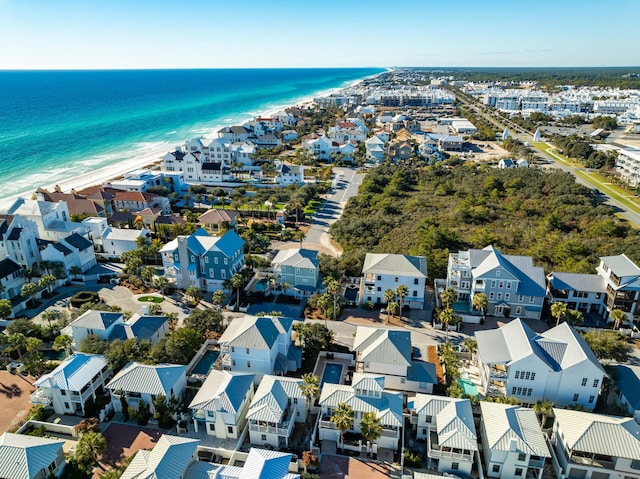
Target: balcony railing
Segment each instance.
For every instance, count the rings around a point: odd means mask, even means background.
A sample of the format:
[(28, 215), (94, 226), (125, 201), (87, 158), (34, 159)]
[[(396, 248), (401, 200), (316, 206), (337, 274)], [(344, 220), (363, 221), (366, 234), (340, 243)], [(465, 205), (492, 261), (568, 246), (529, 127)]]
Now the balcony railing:
[(337, 429), (336, 424), (329, 420), (330, 421), (324, 420), (320, 420), (319, 422), (319, 426), (320, 428), (331, 429)]
[(382, 429), (381, 434), (382, 436), (393, 437), (399, 437), (399, 432), (398, 430), (386, 429)]
[(30, 395), (30, 402), (33, 404), (38, 404), (47, 406), (48, 405), (52, 402), (52, 399), (46, 396), (43, 391), (38, 389)]
[(544, 467), (545, 460), (543, 459), (535, 459), (531, 458), (529, 461), (528, 467), (531, 468), (539, 469), (543, 469)]
[(499, 380), (503, 381), (507, 379), (507, 373), (506, 371), (492, 368), (489, 371), (489, 378), (492, 380)]
[(473, 452), (455, 452), (451, 450), (443, 450), (436, 446), (437, 448), (432, 447), (429, 451), (428, 455), (432, 458), (437, 458), (442, 459), (444, 458), (453, 460), (458, 461), (473, 462)]
[(231, 366), (232, 362), (232, 360), (229, 354), (222, 354), (222, 362), (223, 366)]

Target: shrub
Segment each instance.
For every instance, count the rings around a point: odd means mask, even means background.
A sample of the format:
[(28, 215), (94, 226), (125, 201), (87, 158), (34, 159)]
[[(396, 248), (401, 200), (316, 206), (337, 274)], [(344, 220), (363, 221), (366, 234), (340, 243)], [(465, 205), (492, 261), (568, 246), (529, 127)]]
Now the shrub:
[(99, 303), (100, 299), (98, 293), (89, 291), (80, 291), (70, 298), (70, 303), (72, 307), (77, 308), (81, 308), (84, 304), (91, 303), (89, 304)]
[(407, 467), (411, 467), (418, 468), (422, 466), (423, 461), (422, 457), (419, 453), (415, 453), (408, 450), (405, 450), (404, 454), (405, 464)]

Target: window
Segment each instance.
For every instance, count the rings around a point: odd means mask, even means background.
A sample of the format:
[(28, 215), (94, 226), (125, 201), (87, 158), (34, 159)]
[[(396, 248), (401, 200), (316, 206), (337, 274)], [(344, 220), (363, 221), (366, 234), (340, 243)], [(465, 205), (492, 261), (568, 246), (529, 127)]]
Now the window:
[(209, 275), (212, 279), (215, 275), (214, 270), (213, 268), (209, 268)]
[(595, 400), (595, 396), (593, 395), (592, 394), (589, 398), (588, 402), (589, 404), (593, 404), (594, 400)]
[(225, 259), (223, 260), (225, 265), (228, 265), (228, 259), (227, 258), (223, 258)]
[(638, 460), (632, 460), (631, 462), (631, 466), (629, 466), (633, 469), (637, 469), (636, 470), (640, 469), (640, 459)]
[(525, 380), (529, 380), (530, 378), (530, 372), (526, 372), (524, 378)]
[(459, 468), (459, 463), (455, 462), (452, 462), (451, 468), (454, 470), (458, 470)]
[(207, 256), (205, 256), (205, 263), (209, 263), (209, 257)]
[(381, 280), (381, 276), (379, 275), (377, 275), (377, 280), (380, 281)]
[(218, 264), (218, 258), (216, 257), (214, 257), (214, 264)]
[(215, 431), (215, 424), (213, 423), (209, 423), (209, 430), (211, 431)]
[(492, 472), (497, 473), (499, 473), (500, 469), (500, 465), (494, 464), (492, 467)]
[(501, 289), (505, 288), (504, 287), (504, 282), (502, 281), (500, 281), (498, 287)]
[(511, 289), (511, 282), (509, 281), (506, 282), (506, 287), (507, 289)]
[(530, 397), (532, 394), (532, 388), (528, 388), (527, 392), (527, 396)]
[(251, 366), (251, 365), (250, 361), (247, 361), (247, 368), (250, 368)]
[(494, 298), (494, 292), (490, 292), (489, 297), (490, 300), (493, 300)]
[(401, 383), (404, 384), (406, 383), (406, 379), (405, 377), (401, 377)]
[(232, 345), (231, 350), (232, 353), (235, 352), (235, 347), (233, 346)]
[(505, 296), (505, 300), (508, 301), (510, 300), (510, 293), (506, 293)]
[(426, 436), (427, 432), (427, 429), (425, 428), (422, 429), (422, 434)]
[(593, 383), (593, 388), (597, 388), (599, 385), (599, 379), (595, 379)]
[(246, 353), (247, 355), (250, 354), (250, 348), (246, 348)]
[(523, 295), (519, 295), (518, 298), (518, 302), (522, 302), (524, 301), (524, 297)]
[(522, 468), (516, 468), (515, 471), (515, 475), (518, 476), (522, 476), (523, 470)]
[(415, 290), (413, 292), (413, 297), (417, 297), (418, 292)]
[(214, 411), (209, 411), (211, 410), (207, 411), (207, 416), (210, 417), (214, 417)]
[(515, 373), (515, 379), (519, 379), (520, 373), (521, 372), (517, 370)]
[(61, 390), (61, 395), (66, 396), (67, 392), (66, 394), (66, 390)]
[(378, 292), (381, 292), (381, 286), (378, 286), (377, 289)]
[(70, 406), (68, 402), (64, 402), (64, 405), (65, 409), (70, 409)]
[(582, 381), (581, 386), (584, 386), (582, 387), (586, 386), (588, 380), (587, 378), (583, 378)]
[(531, 379), (532, 381), (535, 380), (536, 373), (534, 372), (532, 372), (531, 375)]
[(264, 434), (261, 435), (261, 440), (264, 441), (266, 441), (267, 440), (267, 436)]
[(519, 453), (518, 456), (518, 461), (521, 462), (526, 460), (526, 454), (523, 453)]
[(502, 294), (503, 293), (499, 292), (497, 294), (497, 299), (500, 300), (502, 299)]
[(419, 280), (418, 278), (414, 278), (414, 285), (418, 285), (419, 284)]
[(573, 397), (573, 402), (577, 402), (579, 397), (579, 394), (574, 394)]
[(191, 261), (192, 263), (195, 262), (195, 256), (193, 255), (191, 255)]
[(496, 286), (496, 282), (497, 281), (493, 280), (491, 282), (491, 288), (495, 288)]
[(293, 398), (293, 404), (297, 404), (298, 402), (298, 398)]
[(398, 277), (395, 277), (395, 281), (397, 284), (398, 280)]
[(517, 388), (515, 387), (512, 388), (512, 393), (510, 394), (515, 395), (516, 393)]
[(500, 270), (496, 270), (495, 273), (496, 277), (500, 277), (500, 272), (501, 274)]
[(522, 311), (522, 307), (521, 306), (517, 306), (516, 309), (516, 315), (520, 315)]
[(232, 366), (236, 366), (236, 361), (234, 360), (232, 360)]
[(228, 426), (228, 432), (229, 434), (233, 434), (234, 431), (232, 426)]

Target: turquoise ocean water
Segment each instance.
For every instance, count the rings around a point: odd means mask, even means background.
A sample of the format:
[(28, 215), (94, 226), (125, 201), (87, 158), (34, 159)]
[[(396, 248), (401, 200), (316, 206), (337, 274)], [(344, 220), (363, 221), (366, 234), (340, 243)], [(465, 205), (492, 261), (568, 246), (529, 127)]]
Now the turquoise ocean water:
[(38, 186), (60, 182), (114, 163), (158, 151), (171, 149), (192, 137), (210, 134), (214, 128), (239, 122), (274, 109), (283, 107), (383, 71), (378, 69), (221, 69), (214, 70), (35, 71), (0, 71), (0, 199), (19, 194), (30, 194)]

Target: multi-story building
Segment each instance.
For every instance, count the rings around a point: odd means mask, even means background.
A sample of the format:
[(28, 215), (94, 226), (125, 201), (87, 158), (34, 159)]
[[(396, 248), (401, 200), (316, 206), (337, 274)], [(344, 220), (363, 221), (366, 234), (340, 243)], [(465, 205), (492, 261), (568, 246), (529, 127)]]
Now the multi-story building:
[(414, 308), (422, 308), (424, 301), (426, 280), (428, 276), (426, 258), (421, 256), (414, 256), (394, 254), (385, 254), (367, 253), (363, 265), (359, 296), (361, 305), (369, 302), (376, 304), (384, 304), (384, 295), (386, 290), (390, 289), (394, 290), (400, 285), (405, 285), (410, 293), (404, 299), (404, 305)]
[(595, 313), (603, 315), (605, 311), (606, 281), (602, 276), (595, 274), (565, 273), (558, 272), (552, 272), (547, 276), (548, 292), (548, 297), (551, 302), (561, 302), (566, 303), (568, 308), (586, 313)]
[(168, 243), (160, 250), (166, 277), (175, 282), (178, 288), (185, 289), (193, 285), (204, 291), (213, 292), (221, 289), (225, 280), (229, 279), (236, 273), (240, 271), (244, 264), (244, 241), (233, 231), (228, 231), (222, 236), (212, 236), (202, 228), (187, 236), (180, 236)]
[(447, 273), (446, 287), (456, 289), (458, 301), (464, 304), (463, 310), (470, 311), (474, 294), (482, 292), (487, 296), (488, 302), (487, 314), (506, 317), (520, 317), (540, 319), (546, 293), (545, 277), (543, 268), (534, 266), (530, 256), (502, 255), (492, 244), (481, 250), (473, 249), (450, 254)]
[(621, 255), (601, 257), (599, 266), (596, 268), (598, 275), (604, 278), (606, 285), (606, 298), (605, 303), (607, 316), (614, 309), (620, 309), (626, 313), (629, 321), (637, 320), (640, 315), (640, 268), (634, 263), (624, 254), (619, 254)]
[(609, 416), (573, 410), (553, 409), (555, 418), (551, 438), (552, 452), (555, 457), (554, 468), (557, 477), (589, 479), (640, 479), (640, 428), (633, 418)]
[(485, 473), (488, 477), (509, 479), (516, 478), (532, 478), (542, 479), (546, 459), (552, 457), (536, 414), (533, 409), (512, 405), (480, 401), (481, 415), (480, 430), (485, 468)]
[(30, 398), (31, 403), (47, 405), (51, 404), (56, 414), (73, 414), (84, 415), (87, 401), (96, 401), (97, 395), (105, 393), (104, 386), (112, 374), (105, 356), (81, 353), (75, 353), (66, 359), (51, 372), (40, 377), (33, 385), (37, 388)]
[(297, 297), (307, 297), (322, 287), (320, 280), (319, 261), (317, 257), (319, 252), (300, 248), (298, 249), (289, 249), (279, 251), (272, 261), (274, 279), (277, 287), (286, 283), (290, 287), (284, 293), (290, 293)]
[(606, 373), (590, 348), (581, 335), (565, 322), (541, 334), (537, 334), (518, 318), (497, 329), (475, 332), (478, 348), (478, 364), (481, 387), (487, 395), (515, 396), (524, 405), (533, 405), (539, 400), (548, 400), (559, 406), (581, 406), (588, 409), (594, 409)]
[(416, 432), (416, 438), (427, 441), (426, 450), (430, 468), (436, 468), (440, 472), (455, 473), (459, 472), (470, 476), (473, 467), (475, 454), (478, 449), (477, 438), (472, 409), (469, 399), (460, 399), (422, 394), (418, 394), (408, 402), (408, 408), (411, 412), (411, 422)]
[(21, 294), (22, 287), (25, 283), (25, 279), (22, 274), (23, 269), (21, 265), (9, 258), (0, 259), (0, 285), (2, 288), (2, 293), (0, 293), (0, 297), (7, 299), (11, 299)]
[(40, 261), (40, 253), (37, 242), (39, 236), (37, 226), (33, 222), (18, 215), (0, 215), (0, 255), (4, 258), (9, 258), (26, 268), (33, 268), (34, 264)]

